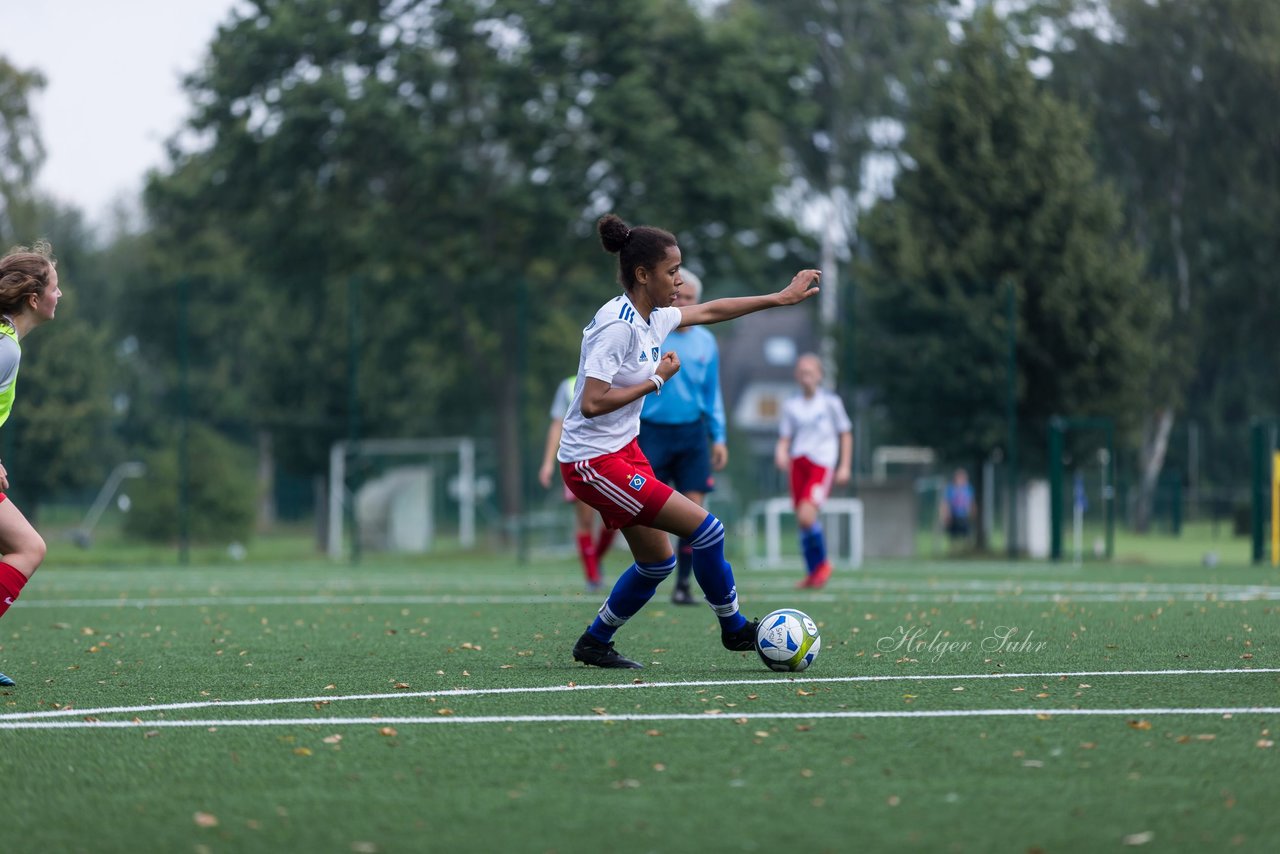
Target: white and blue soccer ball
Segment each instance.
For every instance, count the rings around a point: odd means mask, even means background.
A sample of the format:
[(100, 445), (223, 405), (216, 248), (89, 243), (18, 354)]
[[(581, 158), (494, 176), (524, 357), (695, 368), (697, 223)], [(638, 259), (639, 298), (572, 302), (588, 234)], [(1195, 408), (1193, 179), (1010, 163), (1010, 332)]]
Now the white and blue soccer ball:
[(821, 648), (821, 639), (817, 625), (808, 615), (795, 609), (779, 609), (768, 614), (760, 620), (757, 630), (756, 647), (763, 662), (772, 670), (784, 672), (797, 672), (805, 670), (813, 663)]

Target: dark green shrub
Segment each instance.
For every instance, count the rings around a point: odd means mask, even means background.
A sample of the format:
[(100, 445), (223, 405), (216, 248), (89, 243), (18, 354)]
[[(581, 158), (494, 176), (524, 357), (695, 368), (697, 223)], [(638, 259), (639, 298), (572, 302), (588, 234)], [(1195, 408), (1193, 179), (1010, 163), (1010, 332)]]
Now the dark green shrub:
[[(211, 429), (197, 425), (191, 427), (189, 437), (188, 514), (190, 537), (193, 542), (217, 544), (248, 539), (252, 530), (255, 509), (254, 470), (251, 452)], [(176, 439), (171, 446), (147, 456), (147, 474), (129, 488), (132, 506), (125, 518), (124, 531), (127, 536), (154, 542), (173, 542), (178, 539), (180, 523), (178, 445)]]

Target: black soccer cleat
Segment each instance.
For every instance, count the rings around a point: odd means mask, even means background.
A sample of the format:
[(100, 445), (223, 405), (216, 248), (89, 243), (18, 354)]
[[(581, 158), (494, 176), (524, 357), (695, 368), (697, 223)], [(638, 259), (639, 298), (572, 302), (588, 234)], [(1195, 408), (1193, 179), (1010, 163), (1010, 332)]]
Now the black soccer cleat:
[(16, 684), (14, 680), (2, 673), (0, 673), (0, 687), (6, 687), (15, 686)]
[(736, 631), (722, 630), (722, 643), (725, 648), (731, 651), (750, 651), (756, 649), (756, 638), (759, 620), (750, 620)]
[(643, 665), (625, 657), (616, 651), (612, 642), (605, 643), (584, 632), (575, 645), (572, 654), (574, 659), (585, 664), (605, 668), (636, 669), (642, 669)]
[(673, 604), (682, 605), (694, 605), (698, 604), (692, 595), (687, 585), (677, 585), (672, 592), (671, 600)]

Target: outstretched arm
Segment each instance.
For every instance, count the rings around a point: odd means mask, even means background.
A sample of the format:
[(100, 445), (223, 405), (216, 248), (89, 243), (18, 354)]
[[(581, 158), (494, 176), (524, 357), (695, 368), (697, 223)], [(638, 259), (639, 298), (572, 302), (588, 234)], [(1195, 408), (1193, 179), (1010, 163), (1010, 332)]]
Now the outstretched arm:
[(716, 323), (736, 318), (765, 309), (797, 304), (818, 293), (817, 282), (821, 274), (819, 270), (802, 270), (795, 275), (790, 283), (782, 290), (773, 294), (744, 297), (727, 298), (681, 307), (681, 327)]

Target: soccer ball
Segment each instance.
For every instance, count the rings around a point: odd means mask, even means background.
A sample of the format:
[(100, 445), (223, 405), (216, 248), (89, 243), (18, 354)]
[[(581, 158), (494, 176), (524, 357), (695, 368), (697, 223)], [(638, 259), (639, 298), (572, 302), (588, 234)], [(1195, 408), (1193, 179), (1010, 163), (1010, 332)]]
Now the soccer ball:
[(791, 672), (803, 671), (810, 666), (820, 651), (821, 641), (817, 625), (809, 616), (795, 609), (779, 609), (770, 613), (760, 620), (757, 630), (756, 648), (764, 664), (774, 671)]

